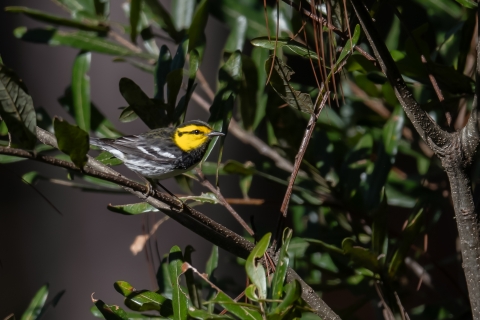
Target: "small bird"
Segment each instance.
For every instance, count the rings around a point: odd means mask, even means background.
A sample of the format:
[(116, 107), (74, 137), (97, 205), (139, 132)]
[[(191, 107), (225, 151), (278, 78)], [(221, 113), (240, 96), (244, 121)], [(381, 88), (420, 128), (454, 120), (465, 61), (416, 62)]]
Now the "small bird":
[(123, 161), (128, 168), (141, 176), (146, 178), (149, 183), (147, 185), (149, 195), (152, 190), (150, 183), (151, 180), (162, 180), (175, 176), (193, 169), (202, 159), (212, 138), (216, 136), (224, 136), (224, 133), (214, 131), (207, 123), (198, 120), (194, 120), (183, 123), (175, 128), (170, 127), (154, 129), (145, 133), (137, 135), (124, 136), (116, 139), (100, 138), (90, 138), (90, 144), (109, 152), (117, 158)]

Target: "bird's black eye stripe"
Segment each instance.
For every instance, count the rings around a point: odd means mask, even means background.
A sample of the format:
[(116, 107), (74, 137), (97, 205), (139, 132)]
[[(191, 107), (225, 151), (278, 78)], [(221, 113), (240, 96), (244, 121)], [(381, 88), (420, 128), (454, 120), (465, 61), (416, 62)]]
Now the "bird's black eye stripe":
[(190, 133), (193, 134), (200, 134), (200, 131), (198, 130), (194, 130)]

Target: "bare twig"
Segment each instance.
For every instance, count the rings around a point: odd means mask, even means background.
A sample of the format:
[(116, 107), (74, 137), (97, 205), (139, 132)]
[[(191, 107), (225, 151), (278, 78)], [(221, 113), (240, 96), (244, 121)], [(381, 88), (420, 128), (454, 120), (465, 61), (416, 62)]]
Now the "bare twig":
[(394, 293), (397, 303), (398, 307), (399, 305), (400, 312), (402, 319), (403, 320), (410, 320), (410, 319), (405, 309), (402, 304), (400, 299), (396, 291)]
[(384, 308), (383, 313), (386, 320), (395, 320), (394, 314), (393, 313), (388, 305), (385, 300), (382, 294), (378, 284), (377, 282), (374, 283), (376, 291)]
[(280, 211), (279, 220), (277, 224), (277, 229), (275, 239), (277, 242), (280, 236), (287, 217), (287, 212), (288, 206), (292, 193), (294, 184), (302, 162), (305, 153), (310, 140), (314, 131), (315, 126), (319, 116), (329, 96), (330, 92), (328, 90), (323, 96), (323, 98), (320, 104), (317, 103), (320, 98), (320, 94), (318, 98), (317, 97), (316, 110), (311, 115), (304, 134), (299, 150), (295, 158), (294, 168), (290, 177), (290, 178)]
[(248, 225), (230, 205), (223, 196), (220, 191), (220, 190), (215, 187), (208, 181), (203, 173), (199, 167), (196, 167), (196, 172), (200, 183), (207, 188), (212, 192), (213, 192), (219, 201), (231, 214), (242, 226), (250, 235), (250, 236), (254, 236), (254, 232), (253, 231)]
[(111, 31), (107, 34), (110, 36), (120, 44), (136, 53), (141, 53), (142, 51), (139, 47), (133, 44), (121, 36), (121, 35), (114, 31)]

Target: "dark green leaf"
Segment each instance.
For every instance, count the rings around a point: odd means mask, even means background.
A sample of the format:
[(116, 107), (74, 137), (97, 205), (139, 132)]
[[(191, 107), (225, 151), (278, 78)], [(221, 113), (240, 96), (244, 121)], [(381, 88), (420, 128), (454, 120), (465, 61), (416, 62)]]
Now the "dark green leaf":
[(110, 153), (105, 151), (102, 151), (95, 159), (98, 161), (104, 164), (105, 165), (114, 166), (122, 164), (123, 162), (119, 159), (114, 156)]
[(176, 27), (176, 30), (185, 30), (189, 28), (191, 24), (193, 15), (195, 10), (196, 2), (195, 0), (182, 0), (180, 1), (173, 1), (171, 8), (172, 19)]
[(91, 56), (91, 52), (81, 52), (75, 57), (72, 73), (72, 91), (73, 105), (76, 122), (80, 128), (88, 133), (90, 132), (91, 116), (90, 89), (90, 80), (87, 74), (90, 67)]
[(23, 314), (21, 318), (21, 320), (34, 320), (38, 318), (44, 306), (46, 300), (48, 296), (48, 285), (44, 285), (37, 291), (26, 310)]
[(355, 29), (351, 39), (346, 40), (346, 41), (345, 45), (340, 54), (340, 55), (337, 60), (335, 66), (335, 73), (339, 67), (344, 62), (345, 58), (353, 53), (353, 49), (358, 41), (360, 36), (361, 30), (360, 25), (356, 24)]
[(212, 247), (212, 251), (206, 265), (205, 272), (208, 276), (210, 279), (218, 266), (218, 261), (219, 257), (218, 250), (218, 246), (213, 245), (215, 246)]
[(239, 318), (241, 319), (245, 319), (262, 320), (262, 317), (259, 311), (252, 305), (246, 305), (241, 303), (237, 303), (223, 292), (218, 292), (217, 295), (210, 301), (217, 303)]
[(172, 115), (175, 108), (178, 95), (179, 92), (182, 84), (183, 76), (183, 69), (175, 69), (168, 74), (166, 78), (167, 80), (167, 87), (168, 115)]
[(384, 250), (384, 246), (387, 234), (387, 227), (388, 205), (387, 196), (385, 190), (383, 190), (383, 197), (380, 205), (373, 214), (372, 235), (371, 244), (372, 242), (372, 251), (378, 255), (382, 253), (386, 254), (386, 250)]
[(301, 285), (299, 281), (295, 279), (295, 280), (285, 285), (285, 297), (284, 297), (282, 302), (271, 312), (271, 315), (276, 314), (280, 315), (281, 314), (285, 314), (292, 308), (294, 303), (300, 298), (302, 291)]
[(121, 78), (119, 85), (120, 92), (135, 112), (150, 129), (160, 128), (166, 126), (167, 122), (165, 110), (164, 106), (157, 102), (152, 101), (141, 89), (136, 83), (127, 78)]
[(39, 173), (35, 171), (31, 171), (31, 172), (26, 173), (23, 175), (22, 176), (22, 180), (28, 184), (32, 185), (36, 183), (41, 177)]
[(156, 278), (157, 278), (157, 282), (159, 289), (158, 293), (159, 292), (166, 295), (167, 296), (171, 296), (172, 292), (172, 287), (171, 283), (169, 269), (168, 256), (169, 255), (165, 254), (157, 271)]
[(245, 268), (248, 276), (253, 284), (257, 287), (258, 293), (260, 299), (266, 299), (267, 288), (265, 270), (261, 264), (257, 263), (257, 259), (262, 258), (266, 251), (268, 247), (271, 237), (271, 233), (266, 233), (251, 252), (247, 258)]
[(240, 111), (242, 122), (243, 127), (247, 130), (252, 131), (258, 106), (257, 101), (259, 97), (256, 93), (258, 89), (258, 71), (253, 59), (245, 55), (242, 55), (242, 68), (243, 78), (240, 87), (239, 95), (240, 101)]
[[(286, 228), (283, 233), (283, 243), (280, 249), (280, 255), (278, 261), (276, 265), (276, 269), (272, 279), (271, 290), (272, 294), (271, 299), (275, 300), (279, 300), (282, 296), (286, 273), (289, 265), (289, 261), (288, 248), (292, 235), (292, 229)], [(277, 306), (277, 302), (272, 302), (270, 305), (270, 310), (274, 310)]]
[(344, 255), (344, 251), (336, 246), (329, 244), (317, 239), (312, 239), (304, 238), (305, 241), (314, 245), (320, 246), (322, 249), (322, 251), (327, 251), (325, 252), (332, 253), (342, 255)]
[[(270, 74), (272, 63), (274, 63), (274, 65), (270, 79), (270, 85), (285, 102), (292, 107), (298, 110), (306, 113), (313, 114), (314, 108), (310, 95), (293, 89), (289, 82), (291, 77), (294, 73), (293, 70), (279, 59), (275, 57), (271, 56), (265, 63), (265, 73)], [(275, 63), (273, 62), (275, 58)]]
[(107, 209), (113, 212), (114, 212), (126, 215), (135, 215), (147, 212), (157, 212), (158, 210), (150, 205), (150, 204), (143, 202), (141, 203), (130, 204), (122, 205), (108, 205)]
[(120, 115), (119, 120), (124, 123), (132, 122), (138, 118), (138, 116), (135, 112), (131, 106), (128, 106), (123, 109)]
[(166, 45), (162, 45), (155, 69), (154, 86), (155, 93), (154, 98), (159, 100), (164, 101), (164, 87), (167, 81), (167, 76), (171, 70), (171, 66), (172, 60), (170, 51)]
[(140, 19), (140, 14), (141, 10), (142, 2), (141, 0), (131, 0), (130, 3), (130, 13), (129, 17), (130, 27), (130, 38), (133, 43), (136, 43), (137, 33), (138, 28)]
[(81, 31), (71, 32), (60, 31), (53, 28), (37, 29), (29, 30), (25, 27), (19, 27), (14, 30), (14, 35), (18, 38), (28, 42), (48, 44), (52, 46), (58, 46), (60, 45), (77, 48), (81, 50), (96, 52), (118, 56), (135, 56), (146, 59), (151, 58), (151, 55), (143, 53), (138, 53), (124, 47), (116, 43), (103, 38), (98, 37), (95, 33)]
[(354, 240), (350, 238), (347, 238), (342, 241), (342, 247), (345, 254), (350, 257), (353, 262), (360, 266), (368, 269), (376, 273), (379, 271), (379, 263), (376, 255), (367, 249), (359, 246), (354, 246)]
[(243, 164), (235, 160), (229, 160), (224, 163), (223, 170), (227, 173), (233, 174), (237, 174), (247, 176), (254, 174), (256, 172), (255, 168), (251, 164), (247, 162), (248, 163)]
[[(189, 295), (191, 302), (195, 308), (200, 309), (202, 308), (202, 304), (201, 297), (200, 293), (197, 288), (194, 277), (193, 270), (189, 268), (189, 269), (185, 271), (185, 277)], [(185, 249), (184, 260), (191, 265), (193, 265), (191, 254), (196, 250), (192, 246), (188, 245)], [(190, 308), (189, 313), (190, 315)]]
[(27, 160), (27, 158), (23, 158), (19, 157), (4, 155), (0, 155), (0, 164), (5, 164), (17, 162), (25, 160)]
[[(461, 72), (465, 70), (465, 67), (468, 55), (469, 55), (472, 37), (474, 33), (476, 24), (476, 18), (477, 14), (476, 10), (466, 10), (466, 14), (467, 18), (464, 23), (462, 27), (459, 46), (458, 52), (460, 53), (458, 55), (457, 70), (461, 71)], [(475, 6), (477, 5), (475, 2)]]
[(174, 246), (170, 251), (169, 258), (169, 270), (171, 283), (173, 291), (172, 294), (172, 301), (174, 318), (179, 320), (183, 320), (187, 319), (188, 313), (188, 307), (187, 298), (183, 292), (180, 285), (180, 275), (182, 274), (182, 270), (183, 258), (181, 250), (178, 246)]
[(242, 51), (244, 44), (246, 35), (247, 27), (247, 20), (245, 16), (239, 15), (236, 19), (236, 23), (234, 24), (232, 29), (227, 39), (224, 50), (228, 52)]
[(101, 300), (97, 300), (93, 302), (98, 310), (99, 310), (106, 320), (129, 320), (127, 313), (117, 305), (107, 305)]
[(36, 142), (36, 117), (33, 102), (24, 84), (13, 71), (0, 63), (0, 116), (5, 123), (9, 131), (14, 139), (18, 140), (21, 146), (27, 149), (33, 149)]
[(165, 30), (176, 43), (180, 42), (182, 38), (182, 34), (177, 31), (170, 15), (166, 9), (163, 6), (159, 0), (144, 0), (146, 6), (149, 8), (152, 13), (152, 17), (155, 22), (164, 30)]
[[(235, 98), (239, 91), (240, 83), (242, 76), (241, 52), (237, 51), (235, 53), (231, 54), (229, 58), (219, 71), (219, 88), (215, 96), (214, 102), (210, 108), (210, 117), (208, 121), (214, 130), (223, 132), (223, 133), (227, 134), (234, 104)], [(207, 159), (217, 140), (215, 139), (208, 148), (204, 159)], [(224, 140), (225, 136), (222, 139), (222, 146)], [(220, 151), (219, 159), (221, 159), (221, 153)]]
[(54, 118), (54, 123), (55, 137), (56, 137), (59, 149), (66, 154), (69, 155), (73, 163), (79, 168), (83, 168), (87, 161), (87, 153), (89, 149), (89, 135), (79, 127), (74, 125), (70, 125), (69, 123), (58, 118)]
[(188, 52), (190, 52), (193, 50), (197, 50), (201, 62), (205, 48), (206, 42), (205, 29), (208, 19), (208, 0), (202, 0), (198, 5), (194, 14), (193, 19), (188, 32), (189, 39)]
[(478, 5), (475, 1), (471, 0), (454, 0), (456, 1), (466, 8), (475, 9)]
[(302, 58), (309, 59), (319, 60), (318, 56), (314, 50), (310, 49), (304, 45), (297, 42), (289, 38), (279, 38), (278, 41), (275, 41), (275, 38), (268, 39), (268, 37), (259, 37), (251, 40), (252, 45), (270, 50), (274, 50), (276, 45), (278, 49), (279, 48), (283, 48), (288, 50), (285, 52), (290, 52), (297, 55), (301, 56)]
[(424, 210), (420, 208), (410, 221), (405, 229), (402, 233), (402, 239), (399, 247), (396, 251), (393, 256), (388, 270), (388, 274), (393, 278), (404, 261), (411, 246), (421, 231), (423, 214)]
[(183, 123), (187, 110), (190, 99), (196, 87), (195, 81), (197, 72), (199, 68), (199, 56), (198, 52), (194, 48), (189, 54), (189, 76), (186, 94), (182, 97), (178, 104), (177, 108), (175, 111), (174, 119), (178, 123), (176, 124)]
[(63, 26), (65, 26), (87, 31), (105, 32), (109, 32), (109, 27), (104, 25), (93, 24), (93, 23), (64, 18), (49, 14), (49, 13), (25, 7), (20, 7), (12, 6), (10, 7), (5, 7), (5, 11), (15, 13), (21, 13), (26, 15), (36, 20)]
[(404, 125), (405, 115), (403, 109), (400, 105), (397, 105), (392, 113), (383, 130), (383, 141), (385, 148), (385, 150), (388, 155), (395, 156), (397, 153), (399, 140), (401, 139), (403, 126)]

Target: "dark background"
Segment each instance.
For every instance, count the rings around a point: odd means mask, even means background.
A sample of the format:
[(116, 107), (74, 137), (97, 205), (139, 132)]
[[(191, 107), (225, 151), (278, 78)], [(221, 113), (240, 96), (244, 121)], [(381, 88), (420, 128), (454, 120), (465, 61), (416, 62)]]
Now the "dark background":
[[(123, 298), (113, 289), (113, 283), (118, 280), (129, 281), (136, 289), (156, 289), (155, 279), (146, 260), (145, 250), (134, 257), (129, 248), (136, 236), (142, 233), (142, 226), (148, 218), (150, 225), (165, 216), (159, 213), (137, 216), (124, 216), (106, 210), (107, 203), (122, 204), (139, 202), (138, 198), (124, 194), (107, 194), (87, 192), (42, 181), (35, 186), (63, 215), (58, 214), (53, 207), (19, 178), (28, 171), (38, 171), (49, 178), (66, 179), (66, 171), (31, 161), (0, 165), (0, 283), (0, 319), (13, 312), (18, 318), (24, 312), (35, 293), (43, 284), (49, 283), (49, 300), (64, 289), (65, 293), (56, 308), (47, 310), (46, 319), (86, 319), (93, 318), (89, 310), (92, 305), (90, 295), (95, 292), (94, 298), (105, 300), (108, 304), (122, 304)], [(34, 27), (44, 25), (25, 16), (3, 12), (3, 8), (10, 5), (25, 6), (67, 16), (65, 12), (51, 1), (21, 0), (1, 1), (0, 20), (0, 51), (4, 64), (13, 69), (25, 81), (36, 107), (44, 107), (51, 117), (57, 115), (74, 122), (57, 100), (69, 85), (72, 65), (78, 50), (64, 47), (53, 47), (23, 42), (13, 36), (13, 29), (20, 26)], [(90, 72), (92, 102), (124, 133), (133, 134), (148, 130), (140, 120), (126, 124), (118, 122), (119, 107), (127, 105), (118, 91), (118, 83), (121, 77), (132, 78), (148, 95), (153, 93), (153, 77), (125, 63), (114, 63), (110, 57), (93, 53)], [(156, 234), (159, 255), (167, 254), (173, 245), (179, 245), (183, 250), (188, 243), (194, 246), (193, 263), (202, 272), (213, 245), (170, 219), (160, 227)], [(207, 28), (208, 43), (202, 70), (210, 83), (215, 89), (219, 58), (228, 32), (227, 28), (210, 16)], [(228, 136), (223, 159), (252, 160), (251, 149)], [(201, 211), (242, 234), (241, 230), (224, 209), (218, 206), (202, 206)], [(234, 270), (241, 271), (240, 267), (232, 267), (233, 256), (221, 250), (219, 275), (228, 276)], [(228, 197), (241, 197), (237, 181), (234, 177), (222, 180), (222, 192)], [(188, 118), (207, 120), (209, 115), (193, 103), (189, 109)], [(124, 22), (128, 21), (120, 10), (120, 1), (112, 1), (111, 6), (113, 20)], [(247, 221), (250, 214), (261, 210), (242, 206), (239, 210)], [(171, 178), (164, 184), (173, 191), (180, 192)], [(255, 183), (252, 192), (253, 198), (257, 190), (262, 190), (266, 185)], [(263, 213), (255, 218), (260, 226), (263, 219), (273, 217)], [(139, 179), (123, 168), (121, 172), (135, 179)], [(158, 45), (166, 44), (175, 51), (172, 44), (157, 40)], [(273, 192), (280, 189), (267, 185)], [(206, 191), (196, 186), (196, 192)]]

